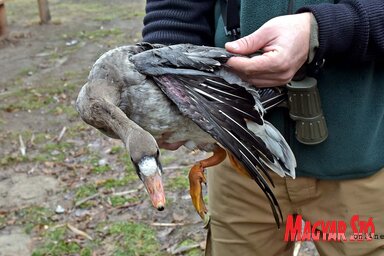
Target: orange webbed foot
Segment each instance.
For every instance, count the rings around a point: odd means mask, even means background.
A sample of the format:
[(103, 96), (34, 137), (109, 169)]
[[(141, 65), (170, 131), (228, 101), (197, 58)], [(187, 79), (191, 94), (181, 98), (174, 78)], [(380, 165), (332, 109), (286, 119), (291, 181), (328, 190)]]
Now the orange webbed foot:
[(190, 194), (192, 199), (192, 202), (197, 212), (203, 220), (205, 215), (207, 213), (207, 209), (203, 200), (202, 189), (202, 183), (206, 183), (206, 178), (204, 173), (204, 169), (200, 163), (198, 163), (192, 167), (189, 173), (190, 190)]
[(204, 202), (202, 192), (202, 183), (207, 184), (206, 178), (204, 172), (205, 168), (209, 167), (214, 166), (222, 162), (226, 157), (226, 151), (218, 146), (214, 150), (212, 156), (206, 159), (199, 162), (192, 167), (189, 173), (190, 190), (190, 194), (192, 199), (192, 202), (197, 212), (204, 221), (205, 215), (207, 212), (207, 208)]

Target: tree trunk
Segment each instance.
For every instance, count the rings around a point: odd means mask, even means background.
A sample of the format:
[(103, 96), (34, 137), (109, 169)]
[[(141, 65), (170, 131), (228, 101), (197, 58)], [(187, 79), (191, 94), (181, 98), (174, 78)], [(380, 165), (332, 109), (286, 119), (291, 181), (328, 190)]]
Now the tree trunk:
[(5, 5), (3, 0), (0, 0), (0, 37), (2, 37), (6, 35), (7, 33), (7, 22), (5, 9)]
[(47, 24), (51, 19), (51, 17), (48, 4), (48, 0), (37, 0), (38, 2), (39, 11), (40, 19), (40, 23), (43, 24)]

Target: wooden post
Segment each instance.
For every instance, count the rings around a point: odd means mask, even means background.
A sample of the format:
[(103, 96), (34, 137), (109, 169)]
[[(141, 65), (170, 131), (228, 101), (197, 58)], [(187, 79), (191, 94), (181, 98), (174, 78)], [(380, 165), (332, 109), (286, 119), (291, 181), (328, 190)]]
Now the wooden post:
[(47, 24), (51, 19), (51, 17), (48, 4), (48, 0), (36, 0), (38, 1), (38, 5), (40, 18), (40, 23), (43, 24)]
[(0, 0), (0, 37), (2, 37), (6, 35), (7, 33), (7, 21), (6, 17), (5, 8), (4, 0)]

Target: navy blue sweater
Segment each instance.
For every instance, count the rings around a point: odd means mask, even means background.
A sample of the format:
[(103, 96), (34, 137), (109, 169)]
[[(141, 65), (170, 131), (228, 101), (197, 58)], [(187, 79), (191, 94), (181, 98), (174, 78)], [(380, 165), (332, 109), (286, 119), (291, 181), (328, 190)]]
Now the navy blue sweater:
[[(298, 12), (312, 12), (316, 18), (319, 26), (319, 47), (316, 58), (317, 59), (332, 57), (338, 57), (335, 55), (343, 55), (347, 53), (356, 60), (365, 60), (384, 56), (384, 0), (345, 0), (335, 4), (329, 4), (327, 3), (307, 6), (299, 9)], [(147, 0), (146, 10), (147, 14), (144, 19), (143, 41), (168, 44), (183, 43), (190, 43), (200, 45), (213, 45), (214, 27), (213, 17), (215, 1), (210, 0), (179, 1), (181, 0)]]
[(143, 41), (153, 43), (171, 44), (184, 43), (189, 43), (199, 45), (213, 45), (214, 25), (214, 14), (213, 10), (215, 1), (199, 0), (188, 1), (172, 0), (148, 0), (146, 7), (146, 15), (144, 19)]

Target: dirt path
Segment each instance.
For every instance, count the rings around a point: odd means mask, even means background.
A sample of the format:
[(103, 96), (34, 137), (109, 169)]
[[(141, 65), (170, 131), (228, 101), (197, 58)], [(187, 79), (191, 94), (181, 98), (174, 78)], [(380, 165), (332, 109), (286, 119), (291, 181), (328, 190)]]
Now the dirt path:
[(91, 66), (100, 55), (113, 47), (137, 42), (140, 38), (145, 1), (101, 1), (49, 0), (52, 19), (51, 25), (39, 25), (36, 1), (19, 0), (7, 2), (7, 15), (10, 32), (8, 39), (1, 41), (0, 48), (0, 183), (0, 256), (29, 255), (167, 255), (180, 253), (184, 255), (201, 255), (203, 251), (205, 230), (201, 228), (202, 223), (193, 209), (187, 191), (186, 167), (201, 156), (178, 152), (178, 156), (164, 152), (163, 161), (169, 169), (165, 171), (168, 206), (164, 212), (158, 212), (152, 209), (147, 196), (141, 185), (120, 142), (106, 137), (83, 123), (79, 118), (74, 108), (74, 102), (80, 88), (84, 83)]

